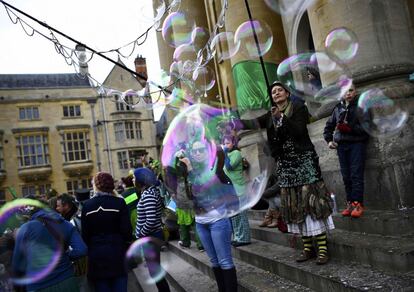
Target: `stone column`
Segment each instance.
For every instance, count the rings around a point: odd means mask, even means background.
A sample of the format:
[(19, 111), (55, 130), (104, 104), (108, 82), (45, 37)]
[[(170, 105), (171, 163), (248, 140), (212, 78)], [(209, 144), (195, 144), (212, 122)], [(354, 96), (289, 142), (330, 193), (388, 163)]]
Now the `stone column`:
[[(262, 67), (258, 56), (254, 58), (246, 56), (241, 53), (237, 53), (230, 61), (231, 69), (227, 71), (228, 76), (233, 77), (237, 100), (234, 106), (238, 108), (243, 115), (248, 112), (248, 109), (258, 111), (254, 115), (262, 113), (270, 107), (270, 103)], [(249, 0), (248, 2), (252, 17), (252, 19), (267, 23), (271, 30), (273, 37), (273, 41), (271, 49), (263, 56), (267, 74), (268, 82), (272, 83), (276, 78), (277, 65), (288, 56), (287, 50), (281, 17), (270, 9), (263, 1), (257, 1)], [(250, 19), (246, 6), (245, 0), (228, 0), (229, 5), (225, 21), (225, 31), (236, 32), (239, 26)]]
[[(268, 53), (263, 57), (265, 62), (269, 62), (279, 64), (288, 55), (281, 17), (269, 8), (264, 1), (249, 0), (248, 2), (252, 14), (252, 18), (255, 19), (266, 22), (271, 28), (273, 35), (273, 42), (272, 47)], [(229, 6), (225, 24), (226, 31), (230, 31), (235, 32), (241, 23), (249, 20), (249, 19), (244, 0), (229, 0)], [(232, 66), (247, 59), (243, 55), (238, 54), (230, 61)]]
[[(408, 75), (414, 71), (414, 44), (412, 36), (412, 24), (408, 7), (413, 7), (412, 1), (402, 0), (389, 1), (385, 0), (356, 0), (340, 1), (318, 0), (308, 11), (311, 28), (316, 50), (323, 50), (325, 37), (332, 30), (339, 27), (345, 27), (351, 30), (357, 35), (359, 43), (359, 50), (354, 60), (348, 64), (358, 90), (362, 92), (366, 88), (378, 87), (383, 89), (388, 96), (395, 99), (410, 116), (406, 126), (397, 136), (384, 138), (371, 137), (368, 145), (365, 178), (365, 191), (364, 200), (368, 209), (395, 209), (414, 206), (414, 200), (412, 195), (414, 191), (414, 153), (410, 150), (414, 145), (413, 117), (414, 111), (414, 98), (414, 84), (408, 82)], [(320, 163), (327, 185), (338, 194), (339, 204), (342, 208), (345, 199), (345, 195), (336, 152), (328, 150), (325, 140), (323, 142), (322, 133), (327, 119), (323, 119), (309, 126), (310, 134), (320, 157)], [(326, 80), (333, 76), (323, 76)]]
[[(414, 85), (408, 83), (407, 74), (414, 72), (414, 44), (412, 40), (411, 23), (409, 14), (407, 10), (407, 0), (396, 0), (392, 1), (382, 0), (358, 0), (340, 1), (318, 0), (308, 11), (309, 18), (316, 51), (324, 50), (324, 41), (328, 33), (335, 28), (346, 27), (355, 33), (358, 39), (359, 47), (357, 55), (348, 65), (354, 80), (358, 87), (372, 87), (376, 85), (387, 89), (388, 95), (392, 97), (406, 97), (414, 94)], [(328, 82), (337, 76), (321, 76)]]

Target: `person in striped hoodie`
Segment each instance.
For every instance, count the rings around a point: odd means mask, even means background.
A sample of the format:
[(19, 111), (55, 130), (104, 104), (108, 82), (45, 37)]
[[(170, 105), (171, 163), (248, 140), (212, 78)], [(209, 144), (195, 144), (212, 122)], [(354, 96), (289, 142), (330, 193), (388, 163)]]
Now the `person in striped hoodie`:
[[(162, 211), (163, 207), (161, 195), (158, 187), (159, 183), (154, 172), (147, 168), (135, 168), (134, 175), (134, 182), (137, 192), (141, 193), (137, 206), (137, 213), (139, 214), (136, 226), (136, 236), (138, 239), (146, 237), (151, 237), (156, 239), (155, 241), (163, 242), (162, 221)], [(158, 291), (166, 292), (170, 291), (168, 283), (165, 278), (156, 279), (156, 276), (160, 274), (160, 269), (162, 269), (160, 262), (160, 257), (161, 245), (154, 244), (155, 255), (151, 255), (145, 254), (144, 256), (147, 263), (148, 269), (151, 276), (154, 280), (158, 280), (156, 284)]]

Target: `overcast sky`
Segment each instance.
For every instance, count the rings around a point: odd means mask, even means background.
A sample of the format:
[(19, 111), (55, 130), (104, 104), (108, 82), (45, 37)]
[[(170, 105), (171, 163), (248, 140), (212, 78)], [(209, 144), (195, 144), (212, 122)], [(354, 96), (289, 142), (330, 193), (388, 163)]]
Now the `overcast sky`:
[[(42, 21), (75, 39), (80, 41), (92, 48), (101, 51), (114, 49), (132, 41), (145, 31), (150, 26), (149, 17), (152, 12), (151, 0), (120, 0), (116, 1), (100, 0), (74, 0), (68, 1), (46, 0), (4, 0), (8, 3)], [(19, 24), (13, 24), (7, 15), (4, 5), (0, 2), (0, 74), (47, 73), (75, 73), (74, 68), (66, 64), (65, 59), (57, 53), (52, 42), (36, 34), (31, 37), (27, 35)], [(143, 46), (137, 47), (134, 54), (128, 59), (121, 59), (130, 69), (135, 70), (133, 62), (138, 53), (147, 58), (147, 63), (150, 76), (156, 74), (159, 65), (155, 34), (153, 29), (151, 34)], [(110, 62), (96, 55), (89, 64), (89, 71), (93, 77), (102, 83), (114, 65)], [(43, 33), (50, 36), (49, 32), (38, 24), (22, 16), (25, 21)], [(74, 47), (73, 43), (60, 36), (55, 34), (60, 41), (70, 47)], [(113, 53), (107, 56), (117, 61), (117, 55)]]

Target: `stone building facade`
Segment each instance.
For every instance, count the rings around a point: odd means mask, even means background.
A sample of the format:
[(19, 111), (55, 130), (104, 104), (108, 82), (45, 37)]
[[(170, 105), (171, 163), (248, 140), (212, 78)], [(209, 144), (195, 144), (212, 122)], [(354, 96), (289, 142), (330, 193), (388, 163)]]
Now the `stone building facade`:
[(0, 101), (2, 112), (0, 116), (2, 164), (1, 164), (2, 178), (0, 184), (2, 199), (11, 199), (11, 189), (15, 191), (18, 196), (38, 193), (43, 193), (52, 188), (60, 192), (73, 192), (77, 187), (90, 187), (90, 178), (97, 169), (97, 152), (95, 146), (97, 138), (94, 134), (93, 127), (94, 106), (97, 100), (96, 92), (87, 79), (81, 79), (75, 74), (20, 74), (16, 75), (0, 75)]
[[(136, 96), (126, 96), (126, 103), (122, 102), (120, 94), (114, 94), (111, 96), (99, 96), (96, 111), (97, 112), (99, 145), (101, 145), (101, 168), (112, 173), (114, 177), (118, 179), (128, 175), (129, 170), (135, 167), (141, 162), (143, 155), (147, 163), (150, 158), (157, 159), (159, 156), (156, 143), (156, 133), (153, 115), (152, 106), (147, 104), (145, 100)], [(135, 91), (146, 90), (146, 82), (138, 79), (118, 66), (115, 65), (103, 83), (103, 87), (116, 89), (122, 92), (131, 89)], [(135, 63), (137, 67), (137, 71), (146, 75), (146, 69), (142, 69), (142, 60), (145, 64), (145, 59), (138, 57)]]

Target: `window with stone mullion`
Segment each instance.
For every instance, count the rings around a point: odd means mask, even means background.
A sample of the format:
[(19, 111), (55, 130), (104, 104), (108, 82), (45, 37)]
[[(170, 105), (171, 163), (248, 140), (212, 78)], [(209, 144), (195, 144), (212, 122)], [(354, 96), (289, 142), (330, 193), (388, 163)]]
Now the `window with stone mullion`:
[(63, 135), (64, 139), (63, 148), (65, 161), (67, 162), (80, 161), (89, 160), (90, 151), (89, 146), (88, 132), (68, 132)]
[(47, 135), (40, 134), (38, 135), (23, 135), (16, 138), (17, 142), (17, 151), (19, 163), (19, 167), (27, 167), (45, 165), (49, 164), (49, 157), (47, 141)]

